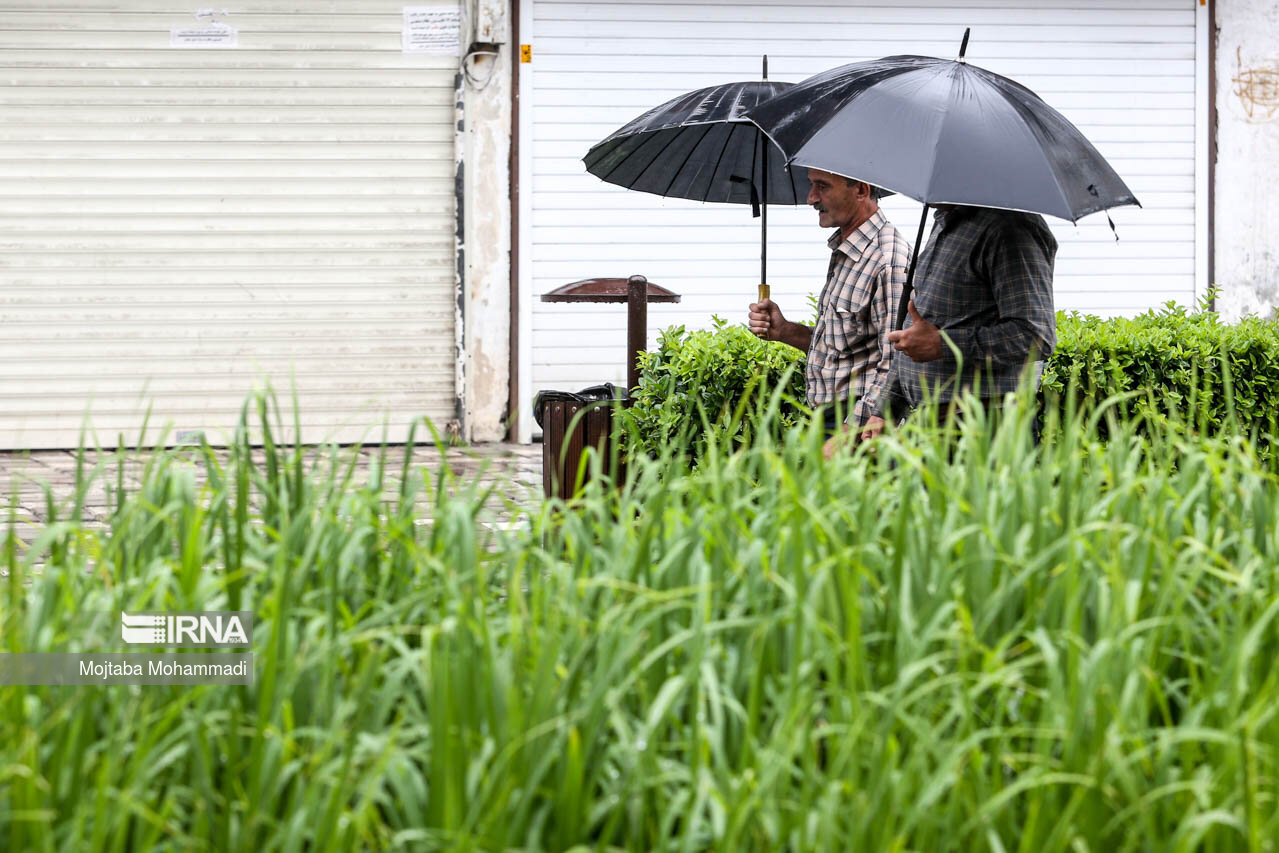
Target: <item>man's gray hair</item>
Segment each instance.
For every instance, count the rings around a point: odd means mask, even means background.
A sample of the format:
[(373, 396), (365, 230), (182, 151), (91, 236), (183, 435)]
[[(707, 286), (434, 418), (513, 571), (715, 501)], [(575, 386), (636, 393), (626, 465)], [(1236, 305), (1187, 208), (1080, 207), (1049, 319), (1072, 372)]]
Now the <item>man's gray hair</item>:
[(850, 187), (858, 183), (866, 183), (870, 189), (871, 198), (876, 201), (893, 194), (892, 192), (876, 186), (867, 182), (845, 177), (846, 182)]

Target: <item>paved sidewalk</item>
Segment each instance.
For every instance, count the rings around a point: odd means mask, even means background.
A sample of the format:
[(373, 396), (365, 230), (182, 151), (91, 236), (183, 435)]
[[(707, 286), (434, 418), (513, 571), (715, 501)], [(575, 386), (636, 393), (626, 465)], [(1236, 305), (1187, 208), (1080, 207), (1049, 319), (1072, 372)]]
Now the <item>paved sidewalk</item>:
[[(515, 509), (537, 505), (542, 493), (542, 445), (491, 443), (447, 448), (444, 458), (461, 483), (475, 482), (496, 487), (485, 508), (491, 524), (508, 522)], [(5, 488), (3, 505), (7, 513), (11, 503), (16, 516), (19, 539), (29, 542), (48, 519), (47, 494), (51, 493), (59, 513), (68, 513), (75, 490), (77, 457), (74, 451), (0, 452), (0, 482)], [(113, 452), (102, 459), (104, 470), (86, 491), (82, 521), (95, 526), (105, 523), (108, 510), (107, 484), (114, 488), (119, 471)], [(434, 475), (441, 467), (441, 452), (433, 445), (415, 447), (411, 465), (415, 476)], [(403, 461), (404, 447), (388, 448), (384, 493), (390, 498), (395, 494)], [(131, 452), (125, 465), (124, 488), (137, 490), (148, 457), (145, 451)], [(377, 448), (343, 448), (339, 451), (345, 461), (351, 453), (359, 453), (354, 481), (360, 484), (367, 482), (370, 464), (378, 454)], [(203, 466), (190, 462), (198, 484), (204, 483)], [(86, 469), (91, 470), (98, 460), (92, 453), (85, 460)], [(426, 517), (426, 494), (418, 498)], [(220, 460), (226, 460), (227, 451), (217, 451)]]

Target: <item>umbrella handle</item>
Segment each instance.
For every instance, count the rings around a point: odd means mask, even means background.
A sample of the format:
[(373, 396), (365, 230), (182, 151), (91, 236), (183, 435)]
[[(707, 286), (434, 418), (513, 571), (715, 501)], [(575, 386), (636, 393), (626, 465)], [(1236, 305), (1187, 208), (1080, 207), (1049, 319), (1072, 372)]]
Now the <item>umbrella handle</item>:
[(911, 261), (906, 281), (900, 299), (896, 322), (894, 326), (894, 330), (900, 330), (904, 328), (905, 321), (908, 315), (908, 308), (913, 288), (913, 281), (929, 209), (929, 204), (924, 204), (922, 211), (916, 240), (913, 248)]
[(758, 285), (758, 301), (762, 302), (764, 300), (770, 298), (770, 285), (762, 283)]

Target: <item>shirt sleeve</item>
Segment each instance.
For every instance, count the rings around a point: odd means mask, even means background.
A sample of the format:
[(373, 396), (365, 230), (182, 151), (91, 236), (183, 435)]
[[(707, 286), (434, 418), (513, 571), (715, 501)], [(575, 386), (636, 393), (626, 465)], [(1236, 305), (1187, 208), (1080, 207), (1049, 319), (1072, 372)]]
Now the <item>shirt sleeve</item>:
[[(1005, 223), (980, 246), (974, 259), (979, 272), (990, 281), (999, 318), (992, 325), (951, 327), (943, 330), (959, 350), (968, 365), (989, 362), (1004, 366), (1016, 366), (1024, 363), (1033, 349), (1039, 358), (1046, 358), (1056, 346), (1055, 317), (1052, 280), (1056, 242), (1041, 222), (1038, 229), (1029, 224), (1014, 221)], [(948, 348), (943, 349), (943, 359), (954, 359)]]
[(892, 365), (885, 380), (874, 409), (870, 411), (868, 415), (882, 418), (887, 420), (890, 414), (895, 417), (899, 417), (907, 412), (910, 406), (900, 381), (898, 368), (899, 360), (895, 355), (892, 359)]
[(870, 319), (876, 333), (879, 357), (877, 362), (867, 365), (863, 396), (855, 402), (852, 414), (857, 426), (863, 425), (871, 416), (880, 416), (880, 403), (889, 381), (893, 360), (894, 350), (887, 337), (892, 330), (907, 275), (907, 268), (886, 264), (878, 273), (874, 296), (871, 302)]

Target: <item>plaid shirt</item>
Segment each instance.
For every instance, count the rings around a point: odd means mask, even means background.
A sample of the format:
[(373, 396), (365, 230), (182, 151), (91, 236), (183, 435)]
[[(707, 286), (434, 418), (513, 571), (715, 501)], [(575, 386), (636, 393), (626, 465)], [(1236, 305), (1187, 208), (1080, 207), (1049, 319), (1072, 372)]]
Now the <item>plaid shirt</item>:
[(837, 231), (827, 243), (832, 252), (826, 282), (819, 299), (817, 320), (813, 330), (807, 358), (806, 386), (809, 405), (815, 406), (856, 397), (850, 419), (860, 425), (876, 410), (890, 370), (893, 350), (886, 338), (895, 317), (910, 260), (910, 247), (880, 210), (876, 212), (844, 241)]
[[(962, 388), (974, 388), (982, 397), (995, 398), (1017, 389), (1021, 372), (1032, 351), (1041, 358), (1052, 352), (1056, 342), (1052, 279), (1057, 243), (1041, 216), (987, 208), (956, 207), (947, 211), (937, 210), (932, 235), (920, 255), (916, 272), (914, 298), (919, 315), (938, 327), (963, 355), (963, 376), (950, 347), (944, 344), (941, 359), (918, 364), (900, 352), (895, 355), (883, 400), (899, 414), (922, 403), (926, 385), (935, 401), (949, 401), (954, 394), (957, 376)], [(1036, 383), (1042, 371), (1042, 361), (1034, 362)]]

